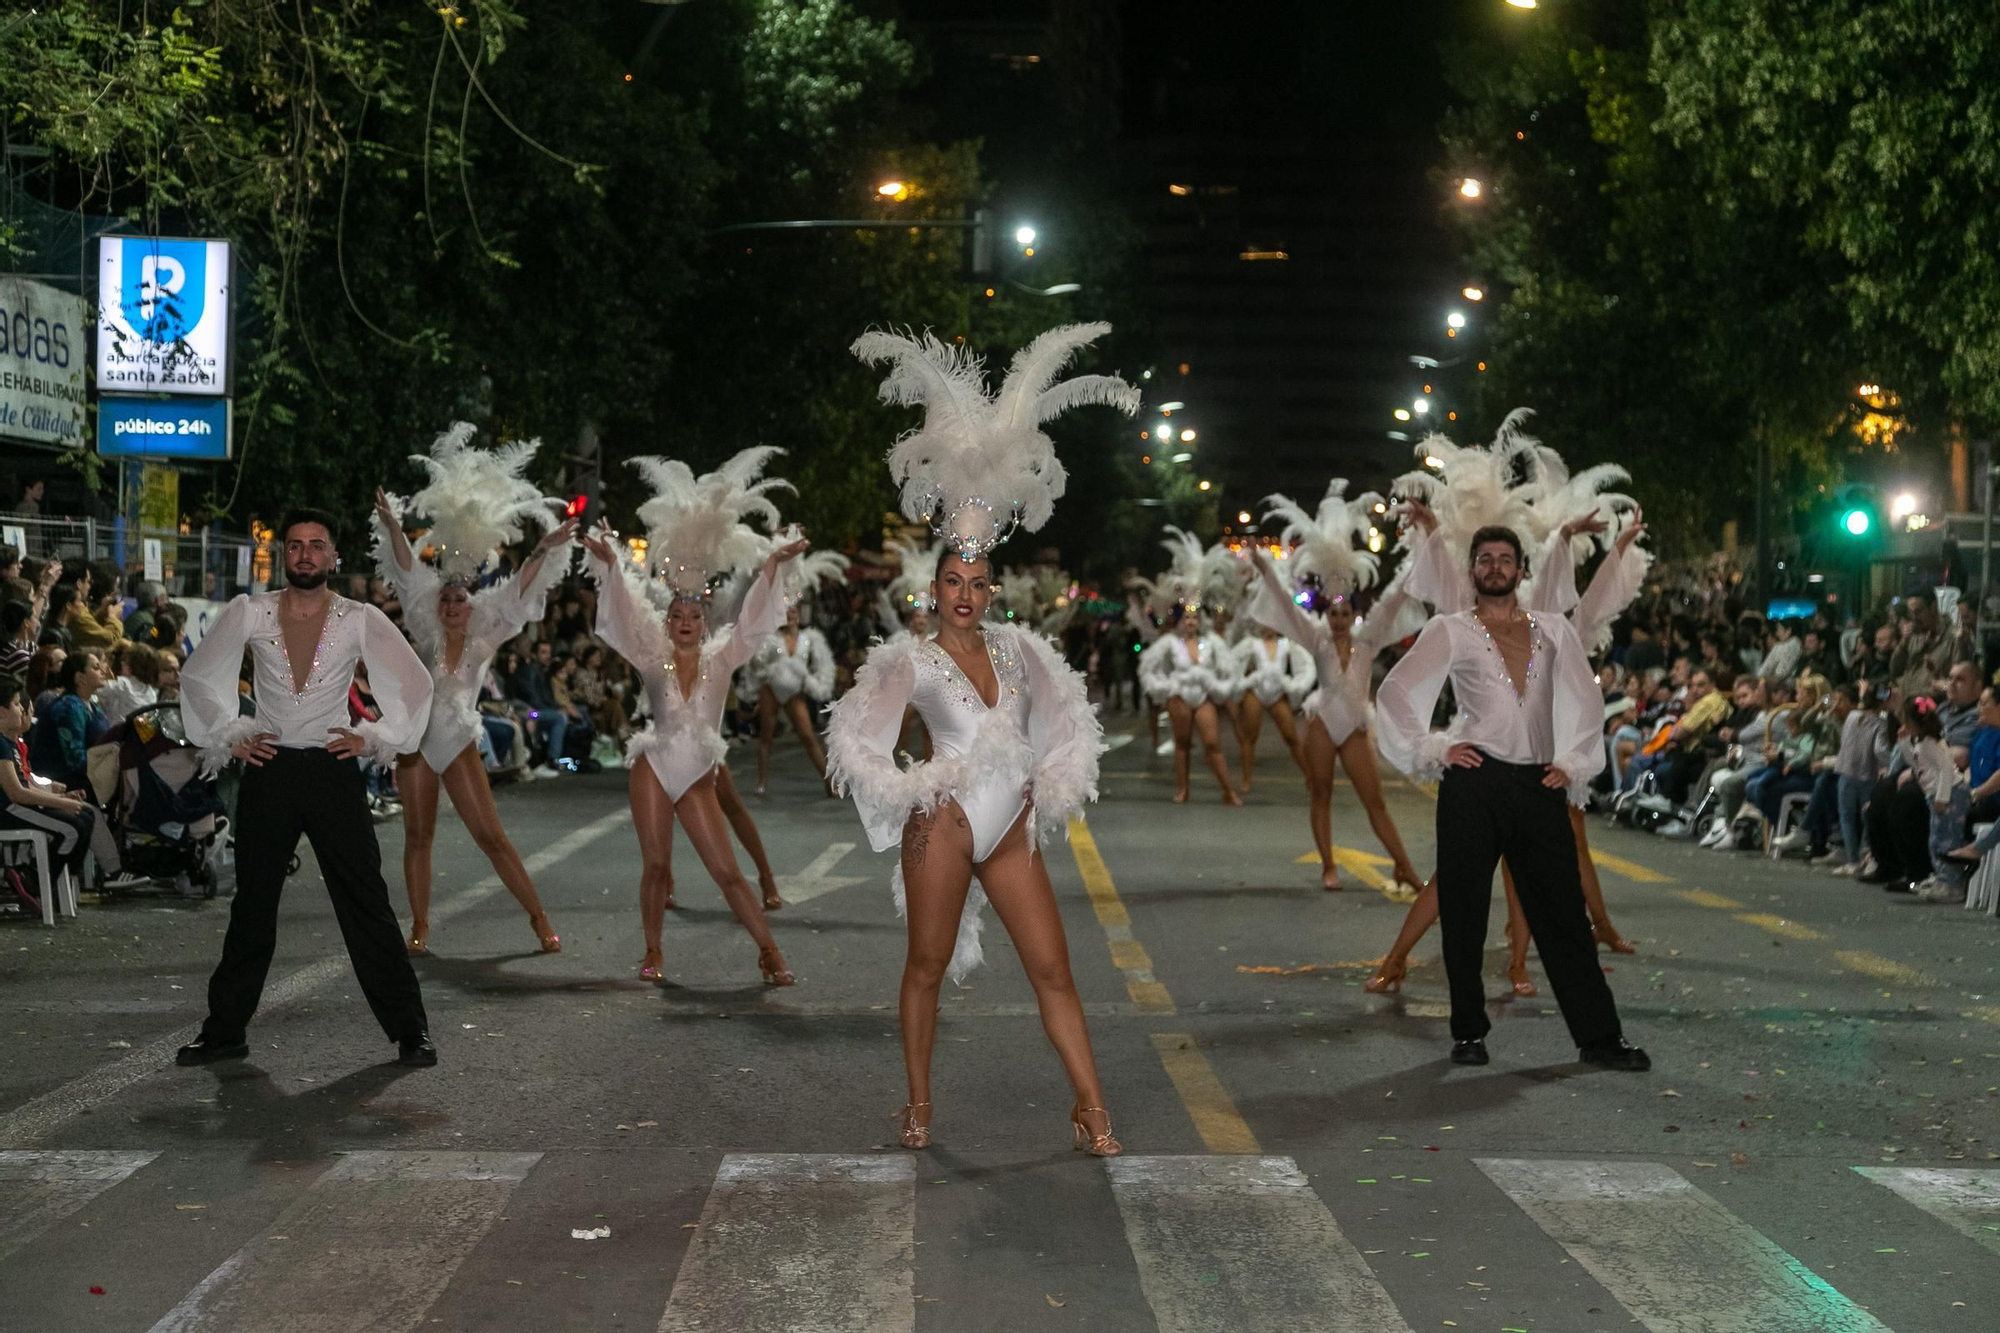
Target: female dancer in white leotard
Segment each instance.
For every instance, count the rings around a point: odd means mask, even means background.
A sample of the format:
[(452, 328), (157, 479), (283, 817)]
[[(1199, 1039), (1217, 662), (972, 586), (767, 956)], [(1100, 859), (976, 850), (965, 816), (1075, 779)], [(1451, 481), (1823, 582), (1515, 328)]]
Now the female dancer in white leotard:
[(1241, 692), (1238, 732), (1241, 755), (1241, 790), (1246, 794), (1252, 789), (1255, 755), (1264, 716), (1269, 715), (1302, 773), (1307, 763), (1296, 720), (1296, 711), (1312, 693), (1318, 672), (1311, 652), (1282, 636), (1276, 629), (1260, 624), (1235, 649)]
[(1191, 750), (1198, 735), (1207, 765), (1219, 783), (1224, 803), (1241, 807), (1242, 801), (1231, 780), (1220, 734), (1221, 717), (1238, 692), (1236, 656), (1220, 635), (1206, 628), (1204, 613), (1228, 595), (1213, 560), (1193, 535), (1169, 526), (1163, 543), (1173, 562), (1159, 583), (1172, 598), (1168, 632), (1141, 657), (1141, 681), (1148, 695), (1162, 700), (1168, 714), (1174, 745), (1176, 803), (1185, 803), (1190, 797)]
[[(1084, 377), (1050, 388), (1066, 361), (1108, 326), (1088, 325), (1052, 330), (1018, 354), (999, 393), (988, 395), (977, 361), (934, 339), (870, 333), (854, 345), (864, 360), (892, 362), (883, 397), (927, 406), (925, 424), (891, 451), (891, 467), (909, 517), (936, 523), (950, 550), (937, 567), (937, 637), (875, 647), (828, 725), (830, 769), (837, 787), (853, 796), (874, 848), (902, 847), (894, 884), (909, 924), (899, 1007), (909, 1098), (899, 1114), (899, 1141), (914, 1150), (931, 1142), (930, 1071), (941, 983), (978, 963), (979, 904), (990, 896), (1034, 987), (1045, 1031), (1061, 1058), (1076, 1100), (1070, 1115), (1074, 1145), (1101, 1156), (1118, 1154), (1068, 958), (1061, 918), (1038, 847), (1095, 797), (1101, 733), (1082, 680), (1040, 638), (1015, 626), (981, 626), (992, 596), (991, 548), (1018, 524), (1033, 532), (1046, 521), (1064, 476), (1041, 424), (1069, 406), (1104, 402), (1135, 411), (1138, 392), (1109, 377)], [(919, 711), (932, 738), (933, 759), (901, 769), (892, 754), (907, 706)]]
[(429, 718), (418, 750), (396, 760), (405, 834), (403, 867), (412, 920), (406, 948), (413, 956), (428, 953), (433, 846), (441, 785), (494, 871), (525, 911), (543, 952), (559, 952), (561, 940), (550, 924), (528, 871), (505, 833), (476, 744), (482, 725), (476, 704), (481, 681), (501, 645), (543, 614), (544, 602), (571, 562), (575, 522), (562, 523), (544, 536), (524, 566), (510, 579), (475, 592), (472, 581), (500, 547), (520, 540), (525, 524), (550, 525), (557, 503), (520, 478), (539, 441), (490, 452), (471, 448), (472, 426), (461, 422), (435, 440), (430, 455), (416, 457), (430, 472), (431, 483), (410, 500), (411, 511), (436, 517), (425, 544), (438, 553), (438, 567), (418, 561), (403, 530), (397, 504), (377, 488), (377, 571), (395, 590), (404, 610), (404, 626), (434, 679)]
[[(1374, 659), (1381, 650), (1410, 631), (1401, 614), (1408, 598), (1396, 588), (1380, 599), (1366, 619), (1358, 621), (1353, 596), (1374, 582), (1378, 561), (1360, 543), (1369, 526), (1375, 494), (1346, 499), (1346, 480), (1335, 478), (1314, 515), (1278, 494), (1266, 498), (1267, 509), (1287, 521), (1281, 539), (1299, 544), (1285, 564), (1298, 589), (1287, 587), (1261, 549), (1252, 552), (1260, 581), (1248, 612), (1253, 620), (1283, 634), (1313, 655), (1320, 686), (1306, 702), (1305, 769), (1312, 831), (1322, 865), (1322, 888), (1337, 891), (1341, 886), (1331, 838), (1331, 794), (1337, 764), (1346, 770), (1378, 839), (1391, 856), (1393, 879), (1416, 891), (1422, 884), (1386, 805), (1368, 730), (1372, 715), (1370, 692)], [(1320, 620), (1307, 615), (1296, 598), (1304, 595), (1324, 608)]]
[(773, 449), (745, 450), (716, 472), (697, 479), (685, 465), (653, 459), (635, 459), (660, 494), (639, 511), (649, 527), (648, 558), (671, 598), (664, 625), (644, 582), (602, 530), (584, 538), (587, 571), (600, 588), (597, 633), (639, 672), (647, 694), (652, 721), (627, 747), (628, 791), (642, 854), (640, 905), (645, 948), (639, 975), (650, 982), (663, 979), (662, 916), (673, 895), (672, 852), (674, 823), (678, 820), (733, 912), (758, 946), (758, 967), (767, 985), (791, 985), (794, 980), (771, 933), (761, 904), (739, 871), (715, 792), (715, 770), (725, 751), (719, 720), (733, 674), (777, 625), (782, 601), (776, 585), (779, 568), (810, 545), (800, 538), (770, 550), (733, 626), (711, 638), (707, 631), (705, 604), (711, 580), (762, 549), (765, 541), (740, 521), (748, 515), (776, 516), (763, 492), (775, 483), (755, 480)]
[(780, 716), (790, 723), (816, 772), (823, 778), (827, 769), (825, 756), (811, 714), (831, 699), (834, 687), (834, 661), (827, 640), (818, 629), (804, 624), (799, 596), (787, 596), (783, 623), (779, 631), (765, 640), (745, 669), (745, 676), (756, 683), (759, 713), (757, 795), (767, 793), (769, 762)]

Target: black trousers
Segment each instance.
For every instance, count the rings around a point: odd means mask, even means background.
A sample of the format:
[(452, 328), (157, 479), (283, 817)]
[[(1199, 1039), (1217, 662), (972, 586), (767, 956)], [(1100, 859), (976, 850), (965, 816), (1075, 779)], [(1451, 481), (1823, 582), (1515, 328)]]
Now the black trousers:
[(1455, 1040), (1479, 1039), (1489, 1031), (1482, 968), (1494, 876), (1498, 860), (1506, 858), (1539, 956), (1575, 1044), (1582, 1046), (1614, 1041), (1622, 1035), (1615, 1004), (1601, 970), (1584, 903), (1575, 840), (1563, 791), (1542, 786), (1543, 766), (1510, 764), (1487, 757), (1478, 768), (1448, 768), (1437, 792), (1437, 880), (1441, 935), (1451, 1001), (1451, 1031)]
[(1928, 799), (1915, 778), (1905, 784), (1886, 778), (1876, 782), (1863, 815), (1868, 842), (1877, 864), (1877, 875), (1893, 879), (1923, 880), (1930, 872), (1929, 829), (1930, 809)]
[(391, 907), (361, 769), (355, 761), (339, 759), (323, 749), (280, 749), (275, 759), (246, 771), (239, 795), (236, 829), (237, 886), (221, 960), (209, 981), (205, 1036), (220, 1042), (240, 1041), (260, 1000), (275, 947), (278, 908), (290, 859), (303, 832), (318, 860), (357, 979), (378, 1022), (391, 1040), (403, 1040), (428, 1030), (417, 979), (401, 939), (399, 923)]

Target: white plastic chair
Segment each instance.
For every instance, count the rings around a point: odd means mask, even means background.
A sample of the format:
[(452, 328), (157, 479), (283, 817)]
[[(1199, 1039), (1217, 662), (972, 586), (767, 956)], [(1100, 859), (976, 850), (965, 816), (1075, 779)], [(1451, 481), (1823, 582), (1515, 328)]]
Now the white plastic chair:
[(1773, 859), (1781, 859), (1782, 854), (1778, 849), (1778, 842), (1787, 835), (1804, 815), (1810, 803), (1810, 793), (1791, 793), (1782, 798), (1777, 826), (1770, 834), (1770, 854)]
[[(2000, 848), (1984, 854), (1969, 881), (1965, 907), (1969, 910), (1984, 911), (1989, 915), (2000, 916)], [(1980, 823), (1973, 830), (1975, 838), (1985, 833), (1993, 825)]]
[(62, 914), (73, 918), (78, 915), (77, 890), (73, 879), (66, 866), (52, 883), (49, 869), (50, 835), (38, 829), (0, 829), (0, 843), (27, 843), (33, 850), (38, 895), (41, 905), (44, 924), (51, 927), (55, 926), (59, 895)]

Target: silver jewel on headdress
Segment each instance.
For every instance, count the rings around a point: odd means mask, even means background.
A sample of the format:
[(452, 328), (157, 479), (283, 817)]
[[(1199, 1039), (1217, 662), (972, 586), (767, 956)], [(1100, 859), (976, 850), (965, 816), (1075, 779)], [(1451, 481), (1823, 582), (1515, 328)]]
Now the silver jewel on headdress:
[(1138, 389), (1113, 376), (1086, 375), (1055, 383), (1074, 353), (1110, 331), (1107, 323), (1062, 326), (1046, 332), (1016, 354), (998, 391), (988, 390), (980, 357), (927, 333), (921, 337), (875, 331), (858, 338), (850, 350), (867, 364), (891, 364), (880, 391), (883, 402), (924, 407), (924, 423), (901, 438), (890, 451), (891, 478), (900, 486), (902, 511), (914, 521), (926, 522), (949, 548), (968, 561), (981, 558), (1017, 529), (1040, 530), (1064, 489), (1066, 475), (1042, 426), (1071, 407), (1106, 403), (1131, 415), (1140, 403)]

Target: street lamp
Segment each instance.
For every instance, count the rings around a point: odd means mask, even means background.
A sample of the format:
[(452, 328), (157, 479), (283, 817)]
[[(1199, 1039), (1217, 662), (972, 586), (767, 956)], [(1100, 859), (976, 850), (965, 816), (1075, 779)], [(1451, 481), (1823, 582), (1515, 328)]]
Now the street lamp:
[(1191, 452), (1182, 452), (1173, 455), (1171, 461), (1175, 463), (1183, 463), (1191, 461), (1194, 456)]
[(1454, 311), (1448, 314), (1446, 324), (1453, 330), (1463, 329), (1466, 324), (1466, 317), (1462, 312)]
[(1191, 443), (1195, 441), (1197, 437), (1197, 432), (1192, 429), (1183, 429), (1180, 433), (1180, 440), (1184, 443)]
[(1480, 198), (1483, 192), (1483, 184), (1479, 179), (1468, 177), (1461, 180), (1458, 186), (1458, 193), (1467, 200)]
[(1029, 225), (1022, 225), (1017, 228), (1014, 234), (1017, 244), (1025, 247), (1034, 245), (1038, 233), (1035, 228)]
[(1462, 289), (1462, 295), (1464, 299), (1476, 303), (1482, 301), (1485, 294), (1482, 288), (1475, 286), (1467, 286)]
[(909, 188), (905, 182), (898, 180), (888, 180), (877, 185), (876, 192), (879, 196), (890, 199), (900, 200), (907, 196)]
[(1246, 525), (1252, 523), (1252, 514), (1248, 511), (1239, 511), (1237, 518), (1238, 522)]
[(1891, 511), (1892, 517), (1901, 520), (1917, 512), (1919, 502), (1917, 497), (1911, 492), (1902, 492), (1896, 496), (1892, 502)]
[(1419, 397), (1413, 403), (1413, 410), (1416, 415), (1421, 416), (1426, 415), (1430, 409), (1430, 400)]
[(1394, 418), (1398, 421), (1406, 422), (1411, 419), (1411, 414), (1408, 409), (1398, 408), (1393, 411)]
[(1203, 480), (1198, 483), (1198, 489), (1203, 492), (1208, 492), (1211, 488), (1211, 483), (1207, 480)]
[(1533, 10), (1538, 8), (1538, 0), (1505, 0), (1508, 5), (1523, 10)]

